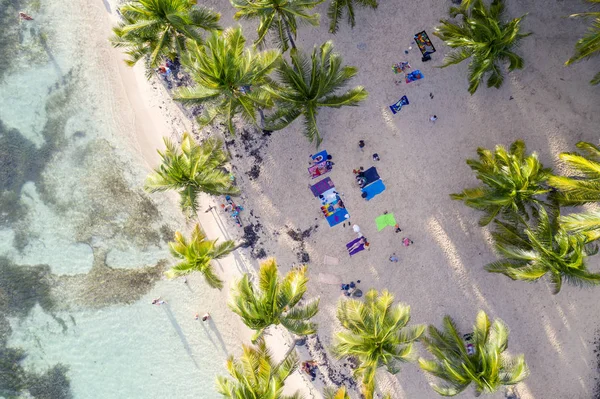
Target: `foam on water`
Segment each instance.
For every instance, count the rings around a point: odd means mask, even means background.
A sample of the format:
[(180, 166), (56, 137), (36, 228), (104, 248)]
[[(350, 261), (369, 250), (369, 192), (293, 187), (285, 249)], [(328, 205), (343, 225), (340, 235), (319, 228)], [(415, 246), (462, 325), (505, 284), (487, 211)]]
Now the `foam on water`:
[[(98, 28), (91, 13), (79, 15), (87, 7), (104, 7), (81, 0), (62, 2), (47, 0), (0, 0), (0, 23), (5, 29), (0, 35), (0, 56), (7, 61), (0, 70), (0, 227), (0, 356), (12, 362), (0, 362), (0, 375), (10, 375), (8, 380), (0, 379), (0, 397), (16, 394), (60, 398), (218, 398), (213, 388), (216, 374), (224, 372), (224, 363), (233, 333), (226, 332), (224, 338), (213, 323), (200, 323), (191, 316), (199, 308), (193, 288), (162, 279), (162, 272), (169, 259), (167, 240), (185, 224), (178, 210), (167, 202), (147, 195), (141, 188), (146, 169), (124, 135), (108, 85), (102, 84), (106, 73), (100, 54), (106, 49), (91, 48), (85, 33)], [(149, 302), (159, 294), (168, 299), (168, 305), (154, 306)], [(18, 22), (17, 11), (28, 11), (35, 20)]]

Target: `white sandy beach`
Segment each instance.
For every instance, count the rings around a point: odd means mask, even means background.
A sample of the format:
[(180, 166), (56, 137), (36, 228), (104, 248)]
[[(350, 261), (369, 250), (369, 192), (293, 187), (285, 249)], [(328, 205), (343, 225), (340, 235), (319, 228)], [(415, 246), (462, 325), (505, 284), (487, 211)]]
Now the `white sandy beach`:
[[(335, 308), (341, 297), (339, 287), (318, 282), (318, 273), (334, 275), (344, 282), (360, 279), (363, 292), (370, 288), (387, 289), (412, 307), (413, 323), (439, 323), (445, 314), (451, 315), (466, 332), (480, 309), (504, 320), (511, 329), (510, 354), (524, 353), (532, 375), (516, 387), (522, 399), (591, 398), (595, 394), (597, 371), (593, 343), (600, 319), (596, 307), (600, 291), (566, 286), (554, 297), (545, 283), (527, 284), (486, 272), (482, 266), (496, 258), (490, 246), (489, 231), (477, 226), (479, 214), (447, 196), (477, 183), (464, 160), (475, 156), (475, 149), (524, 139), (530, 151), (537, 151), (545, 165), (558, 168), (557, 154), (572, 149), (579, 140), (598, 142), (600, 91), (587, 83), (599, 66), (598, 58), (569, 68), (562, 67), (587, 24), (563, 17), (586, 8), (583, 2), (568, 1), (536, 2), (530, 0), (507, 3), (510, 17), (529, 12), (523, 26), (534, 33), (519, 49), (525, 60), (525, 69), (509, 75), (500, 90), (481, 87), (473, 97), (467, 91), (467, 64), (437, 70), (447, 48), (431, 34), (437, 21), (445, 15), (451, 1), (405, 2), (401, 4), (382, 1), (377, 11), (358, 9), (356, 29), (352, 30), (343, 22), (337, 36), (327, 34), (326, 5), (320, 5), (321, 28), (299, 28), (298, 46), (307, 50), (331, 38), (347, 64), (360, 68), (353, 84), (363, 84), (371, 95), (360, 107), (321, 111), (318, 122), (324, 138), (321, 148), (333, 155), (334, 168), (330, 175), (345, 202), (352, 223), (358, 224), (371, 243), (371, 249), (349, 258), (344, 245), (356, 236), (349, 225), (330, 228), (320, 213), (319, 204), (307, 187), (311, 182), (306, 170), (313, 147), (301, 134), (300, 122), (264, 140), (260, 135), (245, 143), (261, 155), (260, 176), (251, 180), (247, 173), (255, 163), (237, 135), (232, 150), (234, 171), (242, 191), (243, 224), (260, 224), (258, 246), (276, 258), (283, 272), (298, 262), (301, 243), (292, 240), (286, 231), (313, 229), (303, 245), (310, 258), (311, 279), (308, 296), (320, 296), (319, 337), (327, 348), (336, 329)], [(146, 82), (141, 66), (130, 70), (121, 63), (122, 55), (108, 45), (109, 28), (116, 19), (97, 2), (88, 17), (100, 24), (85, 38), (96, 51), (98, 62), (106, 66), (106, 93), (114, 100), (115, 115), (121, 115), (123, 126), (134, 126), (134, 130), (123, 130), (123, 139), (135, 145), (149, 168), (157, 164), (156, 148), (162, 148), (162, 136), (176, 137), (193, 128), (157, 81)], [(226, 339), (228, 353), (239, 354), (239, 342), (248, 342), (249, 332), (226, 305), (228, 290), (210, 291), (198, 275), (190, 278), (195, 287), (194, 304), (209, 311)], [(436, 398), (422, 372), (413, 364), (407, 365), (395, 378), (381, 372), (380, 386), (399, 399)], [(375, 165), (388, 189), (370, 202), (365, 202), (354, 184), (352, 168), (373, 166), (371, 155), (376, 152), (382, 159)], [(200, 222), (210, 238), (241, 238), (242, 232), (223, 213), (200, 213)], [(218, 270), (228, 285), (243, 273), (258, 266), (248, 250), (242, 250), (219, 263)], [(392, 64), (405, 60), (425, 74), (424, 80), (395, 86)], [(422, 63), (411, 36), (426, 29), (438, 51), (431, 62)], [(377, 233), (374, 218), (386, 211), (393, 212), (403, 232), (396, 235), (391, 227)], [(310, 398), (321, 396), (298, 371), (290, 380), (288, 389), (301, 388)], [(226, 0), (206, 2), (222, 14), (222, 26), (231, 26), (234, 11)], [(406, 94), (411, 103), (394, 116), (387, 107)], [(254, 26), (243, 25), (247, 38), (255, 38)], [(407, 235), (415, 244), (405, 249), (400, 242)], [(600, 270), (599, 257), (590, 261), (591, 270)], [(219, 134), (217, 128), (207, 128), (198, 135)], [(401, 262), (389, 263), (388, 258), (395, 251)], [(366, 140), (365, 152), (358, 151), (357, 141)], [(325, 263), (325, 255), (339, 260), (338, 264)], [(434, 125), (427, 120), (432, 113), (439, 117)], [(205, 207), (217, 202), (203, 197)], [(201, 381), (208, 388), (213, 389), (213, 381)], [(473, 397), (471, 389), (460, 397)], [(280, 343), (275, 334), (268, 342)], [(275, 345), (279, 354), (287, 348)], [(411, 44), (413, 48), (408, 55), (403, 54)], [(174, 208), (178, 199), (171, 194)]]

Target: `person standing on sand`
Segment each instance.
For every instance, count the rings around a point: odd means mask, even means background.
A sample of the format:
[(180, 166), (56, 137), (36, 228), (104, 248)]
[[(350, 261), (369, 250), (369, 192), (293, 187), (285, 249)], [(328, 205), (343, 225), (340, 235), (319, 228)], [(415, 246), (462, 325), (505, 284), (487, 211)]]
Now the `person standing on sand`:
[(365, 143), (365, 141), (363, 140), (359, 140), (359, 141), (358, 145), (360, 150), (363, 151), (364, 151)]
[(204, 322), (210, 319), (210, 315), (208, 312), (206, 313), (202, 316), (202, 321)]

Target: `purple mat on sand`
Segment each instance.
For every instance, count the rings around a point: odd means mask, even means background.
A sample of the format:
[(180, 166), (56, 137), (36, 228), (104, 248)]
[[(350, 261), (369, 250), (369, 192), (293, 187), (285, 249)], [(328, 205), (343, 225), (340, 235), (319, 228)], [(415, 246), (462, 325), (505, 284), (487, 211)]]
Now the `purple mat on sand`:
[(335, 187), (332, 181), (328, 176), (327, 178), (326, 178), (311, 186), (310, 187), (311, 190), (314, 196), (316, 197), (330, 189)]
[(360, 237), (346, 244), (346, 246), (350, 256), (354, 255), (359, 252), (360, 252), (365, 249), (364, 246), (364, 244), (362, 244), (356, 248), (354, 250), (350, 251), (350, 248), (355, 244), (360, 241), (361, 238)]

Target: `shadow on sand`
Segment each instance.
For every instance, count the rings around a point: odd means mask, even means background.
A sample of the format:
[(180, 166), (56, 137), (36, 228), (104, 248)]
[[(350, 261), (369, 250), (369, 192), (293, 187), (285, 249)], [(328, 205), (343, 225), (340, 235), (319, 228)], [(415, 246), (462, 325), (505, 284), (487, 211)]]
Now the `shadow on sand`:
[(191, 349), (186, 337), (170, 309), (169, 304), (164, 304), (163, 308), (173, 327), (179, 336), (185, 350), (191, 359), (195, 366), (199, 369), (199, 367), (194, 357)]

